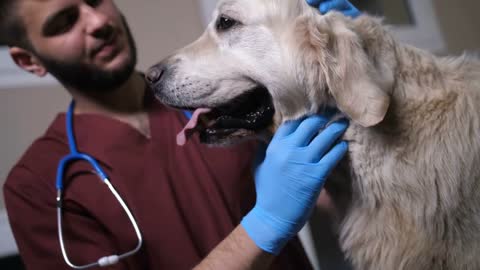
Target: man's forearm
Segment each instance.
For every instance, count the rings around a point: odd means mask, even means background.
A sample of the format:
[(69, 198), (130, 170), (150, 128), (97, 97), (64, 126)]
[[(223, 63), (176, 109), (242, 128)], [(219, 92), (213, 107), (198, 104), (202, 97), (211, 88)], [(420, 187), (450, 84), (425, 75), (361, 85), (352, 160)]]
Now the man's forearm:
[(262, 250), (255, 245), (241, 225), (240, 225), (235, 228), (233, 232), (211, 251), (209, 255), (198, 265), (193, 269), (200, 270), (212, 270), (217, 269), (240, 270), (245, 270), (249, 269), (253, 270), (258, 269), (268, 269), (272, 262), (274, 257), (275, 256)]

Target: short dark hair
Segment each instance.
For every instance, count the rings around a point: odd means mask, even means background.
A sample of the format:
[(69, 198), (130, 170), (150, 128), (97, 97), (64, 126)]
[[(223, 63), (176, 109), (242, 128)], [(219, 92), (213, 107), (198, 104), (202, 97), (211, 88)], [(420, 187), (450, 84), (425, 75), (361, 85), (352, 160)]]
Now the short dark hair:
[(25, 49), (31, 49), (31, 45), (27, 35), (25, 27), (23, 22), (18, 15), (17, 7), (19, 3), (19, 0), (0, 0), (0, 45), (12, 46), (16, 46)]

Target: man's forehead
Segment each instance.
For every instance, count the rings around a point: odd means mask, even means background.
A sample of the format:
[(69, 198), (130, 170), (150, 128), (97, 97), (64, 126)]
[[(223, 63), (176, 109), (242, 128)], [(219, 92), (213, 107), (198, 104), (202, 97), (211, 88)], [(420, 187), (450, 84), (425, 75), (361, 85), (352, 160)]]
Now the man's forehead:
[(54, 8), (52, 7), (58, 6), (65, 5), (76, 1), (68, 0), (17, 0), (21, 5), (23, 7), (36, 7), (40, 8), (49, 7)]
[(55, 13), (65, 7), (77, 1), (73, 0), (17, 0), (19, 4), (19, 13), (23, 20), (27, 25), (31, 23), (36, 24), (41, 24), (45, 21), (47, 17)]
[(59, 9), (63, 7), (74, 3), (79, 1), (71, 0), (16, 0), (20, 3), (19, 4), (20, 11), (24, 12), (25, 15), (29, 16), (33, 15), (28, 13), (53, 13)]
[(27, 34), (30, 38), (40, 35), (42, 27), (48, 18), (60, 10), (65, 6), (70, 4), (71, 2), (75, 2), (75, 0), (16, 0), (18, 4), (17, 7), (18, 14), (25, 27)]

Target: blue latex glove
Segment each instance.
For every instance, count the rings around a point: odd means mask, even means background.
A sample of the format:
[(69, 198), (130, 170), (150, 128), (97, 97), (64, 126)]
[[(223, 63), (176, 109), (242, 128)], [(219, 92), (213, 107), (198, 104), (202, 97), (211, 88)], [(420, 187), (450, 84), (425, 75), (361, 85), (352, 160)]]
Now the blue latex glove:
[(347, 0), (305, 0), (308, 4), (318, 8), (323, 15), (329, 11), (334, 10), (341, 11), (344, 15), (352, 17), (356, 17), (360, 15), (360, 11)]
[(349, 124), (345, 121), (341, 121), (330, 124), (321, 134), (317, 132), (324, 127), (328, 121), (327, 117), (317, 115), (309, 117), (302, 121), (287, 122), (280, 127), (273, 138), (255, 171), (255, 182), (257, 197), (256, 205), (243, 219), (241, 223), (249, 236), (260, 249), (277, 255), (287, 242), (298, 233), (307, 221), (314, 206), (325, 181), (330, 172), (347, 151), (347, 142), (336, 143)]

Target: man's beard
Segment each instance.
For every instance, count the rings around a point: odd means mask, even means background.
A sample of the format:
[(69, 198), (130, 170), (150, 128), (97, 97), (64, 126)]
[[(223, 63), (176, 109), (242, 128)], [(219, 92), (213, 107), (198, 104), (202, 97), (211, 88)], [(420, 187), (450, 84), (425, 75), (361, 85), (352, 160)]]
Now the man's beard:
[(127, 38), (127, 44), (130, 56), (127, 63), (117, 70), (107, 71), (102, 70), (94, 66), (81, 63), (70, 63), (60, 61), (51, 57), (47, 57), (38, 53), (35, 53), (48, 72), (66, 87), (70, 87), (85, 94), (93, 94), (100, 93), (97, 91), (102, 91), (102, 93), (113, 91), (127, 81), (134, 70), (136, 64), (137, 58), (136, 46), (129, 28), (124, 17), (122, 15), (122, 20)]

